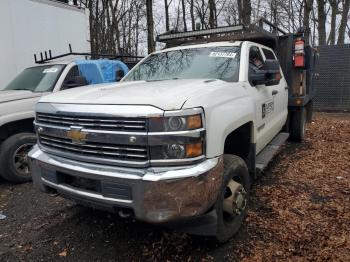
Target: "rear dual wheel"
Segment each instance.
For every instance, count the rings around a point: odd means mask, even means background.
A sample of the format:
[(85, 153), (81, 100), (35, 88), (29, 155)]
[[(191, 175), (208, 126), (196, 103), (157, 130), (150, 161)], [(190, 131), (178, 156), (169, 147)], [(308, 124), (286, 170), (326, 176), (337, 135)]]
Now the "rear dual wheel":
[(304, 139), (305, 135), (307, 118), (307, 111), (305, 107), (303, 107), (299, 109), (293, 112), (292, 112), (291, 116), (290, 129), (290, 137), (292, 141), (300, 142)]
[(243, 159), (237, 156), (231, 155), (224, 155), (224, 165), (223, 184), (217, 201), (215, 205), (215, 209), (217, 214), (217, 228), (216, 239), (220, 242), (226, 242), (237, 233), (243, 222), (247, 210), (249, 198), (250, 186), (250, 178), (248, 169)]

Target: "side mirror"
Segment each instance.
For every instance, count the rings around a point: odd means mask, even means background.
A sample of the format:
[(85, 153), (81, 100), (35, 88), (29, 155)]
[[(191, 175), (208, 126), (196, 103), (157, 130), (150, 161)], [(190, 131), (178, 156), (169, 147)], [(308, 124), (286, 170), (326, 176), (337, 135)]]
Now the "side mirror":
[(261, 69), (265, 71), (265, 84), (266, 86), (270, 86), (279, 84), (281, 77), (279, 61), (272, 59), (267, 59)]
[(72, 78), (67, 80), (63, 85), (64, 90), (65, 89), (68, 89), (83, 86), (88, 85), (87, 79), (83, 76), (75, 76)]
[(259, 70), (252, 70), (254, 71), (249, 73), (250, 82), (251, 82), (253, 86), (260, 85), (264, 85), (268, 86), (275, 85), (279, 84), (281, 78), (279, 61), (271, 59), (267, 59), (263, 65)]
[(266, 83), (266, 71), (264, 70), (257, 70), (255, 71), (250, 73), (250, 80), (253, 86), (260, 85), (262, 85)]
[(115, 78), (116, 82), (119, 82), (125, 75), (123, 70), (117, 70), (116, 73), (116, 77)]

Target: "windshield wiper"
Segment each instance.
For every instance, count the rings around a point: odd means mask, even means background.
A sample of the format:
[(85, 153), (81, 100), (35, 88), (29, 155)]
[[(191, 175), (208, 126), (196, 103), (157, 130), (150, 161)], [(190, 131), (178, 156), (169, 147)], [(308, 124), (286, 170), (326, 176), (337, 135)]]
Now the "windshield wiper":
[(180, 78), (175, 77), (173, 78), (166, 79), (162, 79), (148, 80), (144, 80), (147, 82), (153, 82), (162, 81), (173, 80), (177, 80)]
[(18, 90), (21, 91), (29, 91), (34, 92), (32, 90), (21, 88), (17, 89), (5, 89), (4, 91)]

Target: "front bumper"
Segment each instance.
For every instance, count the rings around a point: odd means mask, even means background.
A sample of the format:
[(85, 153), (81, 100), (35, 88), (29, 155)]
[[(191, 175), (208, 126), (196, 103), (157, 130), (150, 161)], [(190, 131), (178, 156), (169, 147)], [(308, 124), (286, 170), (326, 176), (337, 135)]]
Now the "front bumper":
[(153, 223), (161, 223), (195, 217), (203, 214), (209, 210), (216, 200), (222, 184), (223, 162), (221, 157), (206, 160), (198, 164), (190, 166), (141, 169), (99, 165), (74, 161), (45, 153), (36, 145), (29, 154), (34, 186), (45, 192), (51, 188), (57, 190), (60, 194), (84, 204), (100, 209), (117, 210), (123, 208), (131, 209), (137, 219)]

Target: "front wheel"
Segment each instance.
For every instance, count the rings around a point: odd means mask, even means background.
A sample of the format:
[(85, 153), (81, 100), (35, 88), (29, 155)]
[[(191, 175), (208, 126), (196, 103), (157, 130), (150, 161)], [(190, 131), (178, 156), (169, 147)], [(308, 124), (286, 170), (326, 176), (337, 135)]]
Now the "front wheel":
[(250, 178), (248, 169), (243, 159), (237, 156), (231, 155), (224, 155), (224, 165), (223, 184), (217, 201), (215, 205), (215, 209), (217, 214), (217, 228), (216, 239), (220, 242), (227, 242), (233, 235), (237, 233), (245, 217), (249, 201), (250, 185)]
[(10, 137), (3, 142), (0, 149), (0, 175), (5, 179), (11, 182), (17, 183), (21, 183), (31, 181), (31, 173), (29, 167), (28, 158), (28, 154), (31, 149), (36, 142), (36, 136), (31, 133), (20, 133)]

